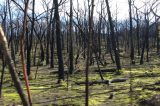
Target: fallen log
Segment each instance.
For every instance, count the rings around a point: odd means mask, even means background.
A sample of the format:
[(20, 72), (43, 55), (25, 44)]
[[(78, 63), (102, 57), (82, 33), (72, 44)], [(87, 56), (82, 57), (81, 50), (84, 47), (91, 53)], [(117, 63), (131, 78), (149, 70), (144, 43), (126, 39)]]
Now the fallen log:
[(113, 79), (109, 82), (112, 83), (116, 83), (120, 82), (124, 82), (129, 78), (116, 78), (118, 79)]
[[(100, 84), (108, 84), (113, 83), (124, 82), (128, 79), (126, 78), (119, 78), (115, 79), (109, 80), (104, 80), (92, 81), (88, 82), (89, 85)], [(87, 83), (83, 81), (81, 82), (75, 82), (75, 84), (80, 85)]]
[[(102, 73), (109, 72), (113, 72), (113, 73), (117, 71), (117, 69), (113, 68), (111, 69), (102, 69), (100, 70)], [(94, 70), (96, 71), (94, 72), (99, 72), (99, 70)]]
[(155, 87), (152, 83), (152, 86), (147, 86), (143, 87), (143, 91), (144, 89), (156, 91), (160, 91), (160, 87)]
[[(101, 81), (96, 81), (88, 82), (88, 85), (101, 84), (109, 84), (109, 80), (99, 80)], [(86, 82), (75, 82), (75, 84), (79, 85), (86, 84)]]

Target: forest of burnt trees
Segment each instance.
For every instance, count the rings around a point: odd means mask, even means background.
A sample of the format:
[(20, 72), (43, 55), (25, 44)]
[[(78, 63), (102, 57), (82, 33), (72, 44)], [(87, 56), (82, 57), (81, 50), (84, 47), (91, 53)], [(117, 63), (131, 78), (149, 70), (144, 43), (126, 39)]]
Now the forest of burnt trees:
[[(87, 106), (90, 105), (91, 96), (90, 89), (91, 86), (102, 86), (100, 85), (110, 86), (110, 83), (123, 83), (129, 83), (128, 90), (129, 88), (129, 97), (127, 97), (132, 99), (125, 105), (135, 106), (134, 105), (139, 99), (135, 98), (135, 102), (132, 96), (134, 92), (134, 81), (137, 76), (141, 76), (131, 70), (139, 70), (144, 74), (146, 75), (148, 67), (154, 67), (151, 73), (153, 78), (157, 77), (157, 81), (153, 83), (157, 86), (157, 82), (160, 76), (158, 72), (154, 73), (155, 68), (160, 71), (159, 63), (160, 49), (160, 27), (159, 0), (143, 1), (142, 7), (138, 7), (135, 2), (138, 2), (135, 0), (126, 0), (128, 7), (123, 7), (128, 9), (128, 16), (126, 19), (118, 20), (118, 14), (121, 14), (116, 3), (115, 11), (111, 9), (111, 1), (107, 0), (88, 0), (84, 1), (78, 0), (43, 0), (39, 1), (35, 0), (2, 0), (0, 3), (0, 22), (1, 26), (0, 31), (0, 70), (1, 74), (0, 79), (0, 95), (2, 99), (2, 102), (5, 101), (4, 105), (13, 103), (17, 104), (22, 104), (25, 106), (31, 106), (39, 102), (34, 99), (34, 92), (32, 92), (32, 84), (38, 83), (39, 84), (44, 83), (37, 79), (46, 74), (53, 75), (52, 83), (48, 80), (48, 76), (44, 78), (47, 84), (51, 85), (51, 90), (56, 85), (67, 85), (67, 92), (70, 83), (80, 86), (84, 86), (83, 93), (83, 101), (79, 104)], [(9, 80), (12, 84), (9, 86), (14, 86), (20, 97), (21, 102), (15, 101), (10, 101), (4, 100), (7, 87), (6, 83)], [(159, 106), (160, 102), (153, 102), (154, 95), (150, 95), (151, 99), (142, 101), (142, 106)], [(36, 2), (41, 2), (41, 7), (43, 11), (39, 12), (36, 11), (37, 7)], [(113, 99), (113, 93), (109, 93), (107, 99)], [(147, 85), (140, 84), (146, 87), (141, 89), (150, 89), (148, 83)], [(98, 75), (97, 80), (92, 80), (96, 75)], [(8, 79), (7, 80), (9, 72), (12, 79)], [(113, 104), (108, 103), (111, 105), (104, 104), (108, 106), (116, 106)], [(74, 79), (80, 76), (80, 81)], [(158, 99), (160, 99), (160, 95), (156, 95)], [(111, 92), (115, 91), (111, 87)], [(104, 106), (100, 102), (99, 106)], [(113, 74), (108, 74), (107, 72), (111, 72)], [(155, 94), (157, 94), (159, 90), (157, 90)], [(68, 105), (65, 101), (64, 105)], [(153, 84), (149, 83), (151, 87)], [(56, 89), (62, 89), (57, 87)], [(80, 105), (75, 103), (74, 105)]]

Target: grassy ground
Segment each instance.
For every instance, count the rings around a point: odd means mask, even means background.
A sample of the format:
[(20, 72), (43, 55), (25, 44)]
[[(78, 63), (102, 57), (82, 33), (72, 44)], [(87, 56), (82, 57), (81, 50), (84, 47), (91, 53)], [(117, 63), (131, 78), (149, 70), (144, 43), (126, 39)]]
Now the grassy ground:
[[(122, 66), (121, 75), (116, 75), (116, 73), (114, 72), (105, 72), (104, 71), (103, 76), (105, 80), (109, 80), (117, 78), (127, 78), (128, 80), (124, 82), (115, 83), (107, 84), (95, 84), (90, 86), (89, 89), (90, 90), (89, 95), (89, 102), (90, 106), (138, 106), (140, 101), (145, 100), (143, 99), (149, 98), (156, 94), (160, 93), (160, 66), (159, 68), (160, 61), (159, 57), (154, 56), (154, 58), (150, 58), (150, 62), (146, 63), (146, 61), (144, 65), (139, 65), (138, 60), (139, 62), (139, 57), (137, 57), (136, 65), (128, 65), (129, 63), (129, 59), (127, 58), (121, 57), (122, 62), (121, 60)], [(56, 65), (53, 69), (47, 68), (50, 66), (40, 66), (38, 70), (37, 79), (34, 79), (35, 71), (36, 71), (36, 67), (32, 67), (32, 78), (30, 81), (30, 87), (32, 96), (33, 106), (47, 106), (62, 105), (67, 106), (65, 105), (72, 106), (84, 106), (85, 100), (85, 86), (83, 85), (78, 85), (74, 83), (77, 82), (85, 81), (85, 74), (83, 70), (85, 65), (81, 62), (78, 67), (79, 71), (78, 71), (68, 79), (68, 84), (66, 80), (61, 83), (62, 84), (57, 84), (57, 74), (53, 74), (53, 72), (57, 71)], [(21, 104), (21, 103), (20, 99), (14, 88), (13, 83), (10, 78), (10, 76), (7, 70), (6, 68), (3, 87), (3, 101), (5, 106), (7, 105), (16, 104), (16, 105)], [(98, 73), (94, 71), (98, 68), (95, 65), (90, 67), (90, 71), (89, 80), (91, 81), (95, 81), (100, 80), (100, 77)], [(103, 67), (101, 65), (101, 69), (104, 69), (115, 68), (115, 65), (111, 64), (110, 65), (111, 61), (107, 66)], [(25, 88), (23, 79), (22, 78), (23, 86), (26, 94), (26, 88)], [(113, 95), (113, 96), (112, 100), (108, 98)]]

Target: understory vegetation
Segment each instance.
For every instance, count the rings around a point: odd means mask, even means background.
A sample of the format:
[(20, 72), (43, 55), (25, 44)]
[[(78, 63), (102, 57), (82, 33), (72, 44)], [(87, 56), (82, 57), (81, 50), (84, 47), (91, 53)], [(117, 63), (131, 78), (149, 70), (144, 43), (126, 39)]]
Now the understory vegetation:
[[(91, 84), (89, 87), (89, 104), (92, 106), (121, 106), (134, 105), (139, 106), (141, 102), (147, 100), (156, 94), (160, 93), (160, 75), (159, 56), (153, 54), (150, 58), (150, 62), (140, 65), (136, 61), (136, 65), (128, 65), (128, 59), (123, 57), (123, 63), (121, 73), (120, 75), (117, 75), (115, 69), (116, 71), (114, 64), (110, 63), (110, 61), (107, 61), (108, 64), (105, 66), (100, 66), (103, 76), (105, 80), (109, 80), (125, 78), (127, 80), (123, 82), (118, 82), (106, 84), (101, 83), (99, 84)], [(32, 67), (32, 73), (29, 81), (33, 104), (33, 106), (60, 105), (77, 106), (81, 106), (85, 105), (85, 84), (78, 84), (78, 82), (85, 82), (85, 75), (83, 62), (76, 65), (80, 67), (78, 67), (76, 72), (72, 75), (67, 78), (67, 72), (65, 75), (67, 79), (58, 84), (57, 83), (57, 67), (53, 68), (48, 68), (48, 66), (42, 66), (36, 67)], [(21, 100), (15, 90), (10, 75), (6, 68), (5, 72), (4, 83), (2, 92), (3, 96), (3, 105), (21, 104)], [(100, 81), (101, 79), (97, 71), (97, 66), (93, 64), (90, 68), (89, 78), (89, 82)], [(22, 82), (24, 82), (23, 77), (24, 76), (20, 76)], [(36, 69), (37, 71), (37, 78), (35, 79)], [(26, 90), (25, 85), (23, 85), (25, 92)], [(67, 71), (67, 67), (65, 67), (65, 71)], [(18, 66), (17, 69), (21, 69)], [(113, 95), (112, 99), (110, 97)], [(132, 88), (132, 91), (129, 89)]]

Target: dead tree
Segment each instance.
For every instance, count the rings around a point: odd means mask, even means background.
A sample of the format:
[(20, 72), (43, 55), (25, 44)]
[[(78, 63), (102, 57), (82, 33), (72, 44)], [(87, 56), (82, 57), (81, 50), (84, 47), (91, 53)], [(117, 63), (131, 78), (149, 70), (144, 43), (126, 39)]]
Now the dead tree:
[(29, 0), (28, 0), (24, 2), (24, 11), (23, 24), (23, 28), (22, 33), (20, 37), (20, 51), (22, 66), (23, 70), (23, 74), (24, 78), (27, 91), (28, 95), (29, 104), (32, 105), (31, 96), (29, 86), (28, 78), (26, 70), (25, 56), (24, 51), (24, 38), (26, 34), (27, 30), (27, 14), (28, 8)]
[(9, 40), (8, 45), (11, 46), (11, 55), (14, 62), (15, 64), (15, 57), (14, 44), (14, 38), (13, 27), (12, 16), (11, 11), (10, 0), (6, 0), (8, 1), (8, 10), (9, 14), (10, 26), (10, 36)]
[(58, 1), (59, 0), (53, 0), (55, 5), (55, 9), (54, 16), (55, 20), (56, 32), (56, 44), (57, 48), (58, 62), (58, 71), (59, 69), (58, 74), (58, 82), (59, 84), (61, 80), (64, 80), (64, 67), (63, 62), (62, 51), (61, 36), (60, 24), (59, 13), (58, 6), (59, 8)]
[[(108, 18), (110, 26), (110, 29), (111, 33), (110, 31), (111, 35), (111, 40), (112, 46), (115, 56), (115, 60), (117, 68), (118, 71), (119, 69), (120, 71), (121, 67), (120, 61), (119, 54), (116, 43), (115, 36), (114, 27), (111, 15), (109, 4), (108, 0), (106, 0), (106, 4), (107, 8)], [(119, 71), (118, 72), (119, 74)]]
[(130, 48), (131, 52), (130, 50), (130, 56), (132, 64), (135, 64), (134, 55), (134, 51), (133, 38), (133, 30), (132, 26), (133, 28), (132, 21), (132, 0), (128, 0), (129, 8), (129, 12), (130, 26), (130, 32), (129, 33), (130, 37), (131, 49)]
[(52, 6), (50, 18), (50, 22), (51, 26), (49, 27), (53, 28), (51, 30), (51, 34), (50, 39), (51, 37), (50, 42), (50, 67), (53, 68), (54, 66), (54, 37), (55, 33), (54, 35), (55, 29), (54, 25), (55, 27), (55, 21), (53, 16), (54, 4), (53, 2)]
[(137, 52), (139, 57), (140, 55), (140, 25), (139, 18), (138, 9), (134, 4), (134, 6), (136, 10), (135, 9), (136, 13), (136, 20), (135, 18), (136, 24), (136, 30), (137, 44)]
[(158, 2), (158, 0), (157, 0), (153, 2), (151, 6), (151, 12), (154, 14), (155, 18), (156, 32), (156, 36), (157, 42), (156, 40), (157, 45), (156, 49), (157, 47), (157, 54), (159, 54), (160, 49), (159, 45), (160, 46), (159, 42), (160, 43), (159, 29), (159, 25), (160, 27), (158, 20), (160, 19), (160, 15), (157, 14), (157, 10), (159, 9), (157, 9), (160, 4), (156, 2)]
[(15, 69), (13, 61), (9, 52), (7, 40), (5, 35), (4, 34), (3, 30), (2, 29), (0, 25), (0, 42), (2, 53), (3, 54), (6, 61), (6, 63), (8, 66), (12, 79), (14, 83), (14, 85), (21, 99), (24, 106), (29, 106), (29, 104), (27, 100), (23, 91), (22, 85), (16, 72)]
[(72, 22), (73, 18), (72, 20), (73, 16), (73, 10), (72, 12), (73, 8), (72, 10), (73, 5), (72, 0), (70, 0), (70, 28), (68, 29), (70, 29), (69, 33), (70, 31), (69, 38), (70, 36), (69, 45), (69, 74), (72, 74), (74, 69), (73, 64), (73, 38), (72, 35), (73, 37), (72, 33), (73, 35), (72, 31), (73, 33), (72, 29), (73, 31), (72, 26)]
[(85, 78), (86, 76), (85, 83), (86, 81), (85, 88), (85, 95), (86, 93), (85, 98), (85, 106), (88, 106), (89, 104), (89, 83), (88, 85), (89, 81), (89, 62), (90, 58), (91, 54), (90, 56), (91, 41), (91, 37), (93, 33), (93, 28), (92, 30), (93, 24), (93, 18), (94, 4), (94, 0), (91, 0), (91, 2), (90, 4), (90, 0), (88, 0), (88, 6), (89, 12), (88, 10), (88, 15), (89, 27), (88, 25), (89, 29), (89, 33), (87, 37), (88, 40), (87, 45), (87, 56), (86, 63), (85, 76), (86, 74)]
[(148, 16), (150, 12), (148, 11), (144, 13), (145, 26), (144, 27), (144, 31), (143, 35), (144, 33), (144, 38), (142, 48), (141, 56), (140, 60), (140, 64), (143, 64), (144, 60), (143, 61), (144, 57), (144, 53), (146, 48), (146, 54), (147, 52), (146, 57), (146, 61), (149, 62), (149, 16)]
[(29, 34), (31, 35), (27, 34), (27, 75), (29, 76), (30, 75), (31, 65), (31, 54), (32, 44), (33, 40), (32, 42), (34, 31), (35, 18), (34, 13), (35, 15), (35, 0), (33, 0), (32, 7), (32, 15), (31, 28), (31, 34)]

